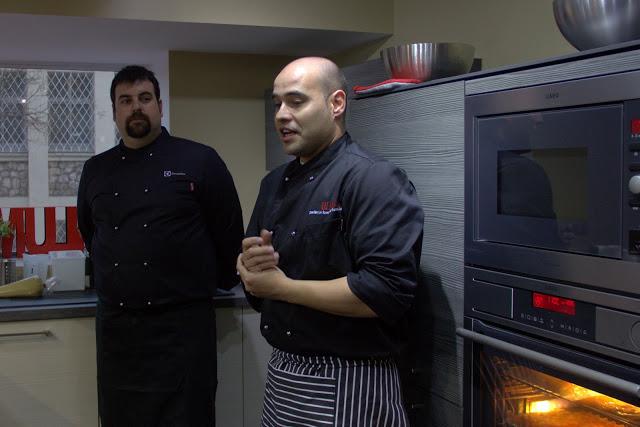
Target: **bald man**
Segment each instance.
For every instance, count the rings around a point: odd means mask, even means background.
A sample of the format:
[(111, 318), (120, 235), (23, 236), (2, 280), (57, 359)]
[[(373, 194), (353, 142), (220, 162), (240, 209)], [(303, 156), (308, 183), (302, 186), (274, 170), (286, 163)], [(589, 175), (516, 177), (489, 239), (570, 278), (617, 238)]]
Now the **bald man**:
[(297, 158), (268, 174), (263, 180), (237, 265), (250, 304), (261, 313), (261, 332), (274, 349), (269, 365), (262, 417), (262, 426), (408, 426), (394, 358), (405, 342), (407, 333), (407, 313), (415, 295), (422, 240), (423, 214), (413, 186), (403, 171), (366, 151), (352, 140), (345, 130), (346, 89), (345, 79), (336, 65), (325, 58), (301, 58), (287, 65), (274, 80), (275, 125), (285, 152)]

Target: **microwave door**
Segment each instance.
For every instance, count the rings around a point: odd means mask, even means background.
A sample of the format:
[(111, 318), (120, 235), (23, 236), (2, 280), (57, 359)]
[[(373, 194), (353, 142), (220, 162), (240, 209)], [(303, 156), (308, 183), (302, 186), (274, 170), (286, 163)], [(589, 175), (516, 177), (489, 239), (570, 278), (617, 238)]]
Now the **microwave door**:
[(476, 141), (478, 153), (476, 203), (479, 212), (474, 236), (478, 240), (614, 258), (621, 258), (621, 196), (619, 191), (621, 180), (622, 133), (621, 126), (623, 109), (621, 104), (608, 105), (482, 117), (476, 119)]

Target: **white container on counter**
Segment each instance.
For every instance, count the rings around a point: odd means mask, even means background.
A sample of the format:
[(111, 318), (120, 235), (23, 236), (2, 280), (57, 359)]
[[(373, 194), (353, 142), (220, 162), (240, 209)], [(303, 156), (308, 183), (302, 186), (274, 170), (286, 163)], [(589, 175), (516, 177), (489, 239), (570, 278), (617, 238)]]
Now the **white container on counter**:
[(68, 250), (66, 251), (50, 251), (49, 255), (51, 259), (52, 275), (56, 277), (57, 283), (53, 289), (53, 291), (85, 290), (85, 256), (83, 252), (79, 250)]
[(45, 282), (48, 276), (48, 271), (50, 263), (50, 258), (49, 254), (35, 254), (33, 255), (24, 253), (23, 258), (23, 276), (24, 278), (36, 275), (39, 276), (43, 283)]

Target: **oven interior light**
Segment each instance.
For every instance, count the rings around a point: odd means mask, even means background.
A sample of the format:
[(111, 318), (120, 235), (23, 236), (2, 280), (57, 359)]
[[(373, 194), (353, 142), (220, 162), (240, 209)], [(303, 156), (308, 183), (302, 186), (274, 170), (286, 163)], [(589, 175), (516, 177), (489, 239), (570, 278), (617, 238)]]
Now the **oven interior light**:
[(542, 401), (535, 401), (530, 403), (528, 413), (547, 413), (552, 411), (556, 408), (553, 402), (548, 400), (544, 400)]
[(532, 401), (528, 403), (526, 412), (530, 414), (550, 413), (556, 411), (566, 408), (568, 406), (568, 402), (562, 399), (551, 399), (547, 400), (542, 400)]

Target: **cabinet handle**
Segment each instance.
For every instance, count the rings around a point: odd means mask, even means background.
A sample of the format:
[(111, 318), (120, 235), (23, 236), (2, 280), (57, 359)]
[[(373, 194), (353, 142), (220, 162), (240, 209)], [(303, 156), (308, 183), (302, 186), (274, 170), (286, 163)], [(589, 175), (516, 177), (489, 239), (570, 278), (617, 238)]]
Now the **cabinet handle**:
[(50, 337), (54, 335), (53, 334), (50, 330), (44, 330), (40, 331), (28, 332), (6, 333), (0, 333), (0, 338), (20, 337), (31, 336), (36, 336), (41, 335), (46, 337)]

